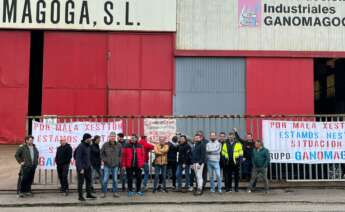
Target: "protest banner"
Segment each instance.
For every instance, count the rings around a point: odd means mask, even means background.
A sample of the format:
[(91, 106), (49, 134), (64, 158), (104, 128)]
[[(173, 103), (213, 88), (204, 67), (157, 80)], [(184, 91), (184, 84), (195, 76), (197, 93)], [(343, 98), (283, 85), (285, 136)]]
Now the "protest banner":
[(276, 163), (296, 163), (311, 164), (334, 163), (345, 163), (345, 122), (323, 122), (291, 121), (263, 120), (263, 140), (265, 147), (269, 149), (271, 154), (271, 162)]
[[(60, 138), (65, 138), (70, 145), (72, 146), (73, 150), (79, 145), (81, 140), (84, 133), (89, 133), (93, 136), (98, 135), (101, 137), (101, 141), (100, 146), (107, 141), (110, 132), (114, 132), (119, 133), (123, 131), (123, 125), (122, 121), (110, 122), (66, 122), (62, 123), (48, 122), (40, 122), (32, 121), (32, 134), (34, 137), (34, 143), (38, 149), (39, 153), (39, 169), (50, 170), (56, 168), (55, 159), (56, 150), (60, 143)], [(71, 169), (75, 169), (75, 162), (72, 157), (71, 165)]]
[(155, 143), (159, 141), (159, 136), (163, 136), (167, 138), (167, 141), (171, 141), (172, 137), (176, 135), (176, 119), (154, 119), (146, 118), (148, 119), (144, 119), (144, 133), (147, 137), (148, 141), (152, 143)]

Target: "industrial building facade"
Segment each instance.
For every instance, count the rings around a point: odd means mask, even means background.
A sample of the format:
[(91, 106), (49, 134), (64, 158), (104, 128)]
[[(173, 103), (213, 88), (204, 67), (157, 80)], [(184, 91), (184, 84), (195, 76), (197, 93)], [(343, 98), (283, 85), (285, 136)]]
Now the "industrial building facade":
[[(25, 116), (30, 115), (185, 115), (245, 114), (249, 115), (266, 114), (294, 114), (339, 113), (344, 112), (344, 97), (339, 92), (345, 84), (342, 70), (345, 45), (344, 28), (336, 23), (329, 26), (276, 25), (264, 23), (269, 19), (277, 19), (291, 16), (312, 17), (314, 22), (317, 17), (328, 17), (332, 20), (345, 14), (345, 5), (340, 1), (313, 1), (233, 0), (164, 0), (174, 5), (172, 14), (166, 14), (161, 21), (148, 17), (143, 19), (149, 23), (147, 30), (144, 23), (137, 22), (135, 30), (129, 28), (136, 24), (124, 13), (126, 24), (133, 23), (118, 30), (102, 28), (93, 29), (80, 27), (50, 26), (33, 24), (23, 27), (8, 23), (1, 25), (0, 36), (0, 143), (12, 144), (20, 142), (25, 133)], [(156, 0), (147, 1), (149, 6), (142, 5), (136, 0), (128, 0), (129, 4), (136, 5), (141, 17), (150, 16), (153, 7), (158, 7), (153, 11), (160, 11), (163, 4), (155, 4)], [(165, 27), (164, 20), (174, 24), (174, 28)], [(291, 8), (288, 12), (281, 11), (283, 6)], [(300, 7), (307, 7), (312, 9), (298, 11)], [(322, 8), (314, 13), (313, 8)], [(112, 1), (99, 1), (105, 4)], [(0, 6), (8, 1), (2, 0)], [(263, 8), (271, 6), (269, 11)]]

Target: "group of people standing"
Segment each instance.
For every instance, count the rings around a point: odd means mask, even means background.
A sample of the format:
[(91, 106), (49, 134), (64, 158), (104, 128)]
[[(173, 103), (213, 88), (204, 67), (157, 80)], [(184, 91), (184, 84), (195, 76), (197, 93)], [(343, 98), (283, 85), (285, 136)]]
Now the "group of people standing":
[[(269, 153), (260, 140), (254, 141), (252, 135), (247, 133), (247, 139), (241, 139), (234, 127), (234, 131), (228, 134), (221, 132), (217, 136), (216, 132), (211, 132), (208, 141), (202, 131), (198, 131), (191, 140), (184, 135), (178, 134), (171, 140), (161, 135), (157, 143), (149, 143), (143, 135), (139, 141), (137, 134), (132, 134), (129, 140), (125, 139), (124, 134), (111, 132), (107, 140), (100, 149), (100, 136), (95, 136), (85, 133), (78, 147), (73, 151), (71, 146), (62, 138), (56, 152), (55, 160), (59, 179), (61, 184), (60, 191), (67, 196), (69, 192), (68, 177), (72, 156), (75, 160), (78, 182), (78, 196), (80, 201), (85, 201), (82, 185), (86, 184), (86, 198), (95, 199), (94, 183), (101, 182), (102, 199), (107, 196), (109, 179), (112, 178), (112, 197), (119, 197), (118, 188), (118, 176), (122, 185), (122, 191), (127, 191), (128, 196), (138, 195), (142, 197), (147, 190), (150, 164), (154, 167), (155, 173), (152, 192), (168, 192), (166, 180), (171, 172), (173, 190), (177, 192), (192, 192), (196, 195), (202, 195), (209, 175), (210, 183), (210, 192), (216, 192), (215, 179), (217, 177), (217, 192), (222, 194), (222, 178), (224, 178), (226, 192), (239, 192), (240, 168), (243, 177), (249, 180), (248, 193), (255, 189), (257, 178), (264, 178), (266, 193), (268, 189), (267, 169), (270, 159)], [(33, 136), (25, 137), (25, 143), (19, 147), (15, 155), (16, 159), (21, 166), (18, 183), (18, 197), (32, 196), (31, 187), (34, 177), (35, 170), (38, 164), (38, 152), (33, 142)], [(155, 157), (152, 161), (149, 156), (151, 151)], [(185, 180), (183, 187), (183, 175)], [(135, 179), (135, 187), (132, 186)]]

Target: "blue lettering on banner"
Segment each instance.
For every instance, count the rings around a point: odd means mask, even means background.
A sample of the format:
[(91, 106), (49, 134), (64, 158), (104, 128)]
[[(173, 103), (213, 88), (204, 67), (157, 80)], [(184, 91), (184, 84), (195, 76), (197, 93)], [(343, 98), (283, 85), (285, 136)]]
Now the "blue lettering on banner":
[(299, 161), (299, 159), (300, 161), (302, 157), (301, 156), (301, 152), (297, 151), (296, 153), (295, 151), (295, 160)]

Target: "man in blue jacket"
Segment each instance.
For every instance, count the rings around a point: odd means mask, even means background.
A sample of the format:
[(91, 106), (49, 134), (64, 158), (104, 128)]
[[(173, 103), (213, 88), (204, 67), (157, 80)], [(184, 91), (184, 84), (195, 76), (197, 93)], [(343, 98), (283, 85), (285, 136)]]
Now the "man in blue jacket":
[(78, 180), (78, 188), (79, 200), (81, 201), (85, 201), (85, 199), (83, 196), (83, 186), (85, 180), (86, 182), (86, 190), (87, 194), (86, 198), (95, 199), (96, 197), (91, 194), (91, 182), (92, 174), (91, 167), (90, 152), (90, 148), (91, 140), (92, 136), (90, 134), (86, 133), (85, 135), (84, 133), (81, 143), (80, 143), (75, 151), (75, 155), (76, 165)]

